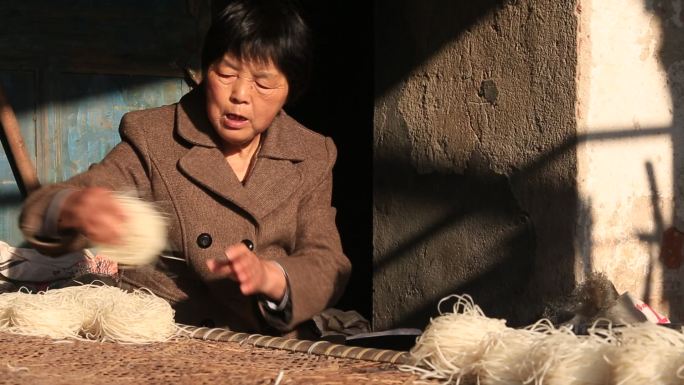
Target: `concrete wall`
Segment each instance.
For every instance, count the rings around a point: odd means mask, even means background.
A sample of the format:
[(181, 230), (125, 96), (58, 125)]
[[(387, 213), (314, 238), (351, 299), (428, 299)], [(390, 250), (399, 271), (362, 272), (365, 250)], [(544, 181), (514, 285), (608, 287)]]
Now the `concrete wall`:
[(374, 239), (373, 320), (375, 329), (400, 326), (425, 326), (439, 299), (453, 293), (470, 293), (490, 316), (505, 317), (515, 324), (526, 323), (541, 315), (545, 301), (568, 291), (575, 285), (575, 235), (577, 216), (576, 156), (574, 144), (577, 124), (575, 117), (577, 48), (577, 21), (575, 0), (485, 0), (474, 2), (443, 0), (380, 0), (376, 2), (376, 84), (374, 130)]
[(581, 17), (579, 38), (578, 118), (580, 145), (578, 151), (578, 184), (582, 205), (578, 243), (578, 276), (590, 271), (604, 271), (620, 291), (628, 291), (671, 315), (674, 320), (682, 320), (683, 294), (681, 283), (684, 273), (681, 268), (668, 269), (659, 258), (663, 231), (674, 224), (684, 231), (684, 180), (683, 134), (684, 129), (684, 19), (682, 0), (581, 0)]

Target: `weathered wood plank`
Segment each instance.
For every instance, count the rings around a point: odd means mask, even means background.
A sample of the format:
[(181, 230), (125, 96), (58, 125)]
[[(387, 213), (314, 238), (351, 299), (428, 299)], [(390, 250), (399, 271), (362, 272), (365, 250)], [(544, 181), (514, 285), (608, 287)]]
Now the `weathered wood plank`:
[[(7, 95), (8, 99), (15, 111), (28, 152), (35, 164), (36, 156), (36, 131), (35, 112), (37, 96), (36, 91), (35, 73), (28, 71), (1, 71), (0, 76), (0, 82)], [(7, 155), (4, 149), (0, 148), (0, 239), (14, 245), (20, 244), (23, 239), (18, 227), (18, 219), (22, 198), (20, 191), (11, 169)]]
[[(202, 38), (207, 25), (211, 0), (166, 0), (150, 1), (128, 0), (24, 0), (0, 3), (0, 77), (15, 108), (27, 143), (35, 160), (40, 182), (49, 183), (63, 180), (87, 168), (91, 163), (99, 161), (119, 140), (118, 127), (121, 116), (128, 111), (174, 103), (189, 89), (182, 79), (184, 66), (196, 67)], [(0, 238), (16, 245), (22, 240), (16, 224), (21, 197), (3, 151), (0, 155)]]
[(48, 126), (41, 129), (45, 134), (40, 137), (41, 158), (44, 169), (42, 173), (48, 182), (61, 181), (87, 169), (89, 165), (102, 159), (106, 154), (119, 140), (118, 128), (121, 118), (125, 112), (175, 103), (188, 89), (183, 79), (133, 76), (76, 74), (52, 73), (46, 78), (48, 101), (46, 108)]

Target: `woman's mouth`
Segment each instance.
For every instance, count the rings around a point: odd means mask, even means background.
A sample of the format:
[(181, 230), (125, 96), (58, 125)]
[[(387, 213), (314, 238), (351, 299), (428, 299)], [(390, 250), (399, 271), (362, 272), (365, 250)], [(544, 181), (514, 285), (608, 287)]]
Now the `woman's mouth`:
[(237, 129), (241, 128), (248, 124), (248, 119), (240, 114), (229, 113), (222, 116), (222, 124), (228, 128)]

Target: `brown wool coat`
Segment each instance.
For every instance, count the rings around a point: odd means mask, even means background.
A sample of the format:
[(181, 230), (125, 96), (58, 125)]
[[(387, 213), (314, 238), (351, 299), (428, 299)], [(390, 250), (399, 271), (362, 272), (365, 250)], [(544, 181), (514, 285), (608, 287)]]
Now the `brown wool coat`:
[[(53, 255), (87, 246), (83, 236), (68, 237), (58, 243), (47, 242), (37, 236), (47, 208), (54, 194), (68, 186), (101, 186), (123, 191), (135, 189), (146, 199), (156, 202), (170, 217), (170, 249), (185, 262), (162, 258), (156, 266), (124, 271), (122, 281), (130, 285), (146, 287), (174, 304), (178, 323), (200, 324), (208, 320), (217, 326), (227, 326), (237, 331), (270, 332), (255, 298), (242, 295), (234, 281), (213, 277), (204, 264), (207, 258), (221, 256), (226, 246), (248, 239), (253, 241), (257, 256), (278, 261), (288, 274), (292, 304), (292, 321), (279, 326), (280, 331), (287, 331), (335, 303), (347, 283), (351, 265), (343, 253), (335, 223), (335, 209), (331, 206), (332, 168), (336, 158), (336, 150), (332, 140), (306, 129), (282, 111), (267, 131), (253, 169), (244, 185), (237, 179), (216, 144), (217, 139), (206, 116), (203, 89), (198, 88), (182, 98), (178, 104), (129, 113), (123, 117), (120, 128), (122, 140), (99, 164), (63, 183), (44, 187), (27, 198), (20, 220), (20, 226), (27, 240), (42, 253)], [(208, 234), (212, 241), (208, 248), (200, 247), (198, 240), (201, 234)]]

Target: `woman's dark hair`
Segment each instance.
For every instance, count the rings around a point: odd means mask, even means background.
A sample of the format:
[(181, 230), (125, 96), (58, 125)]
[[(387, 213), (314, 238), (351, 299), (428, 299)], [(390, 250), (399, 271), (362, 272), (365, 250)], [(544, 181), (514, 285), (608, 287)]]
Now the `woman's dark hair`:
[(209, 66), (226, 53), (230, 53), (244, 60), (266, 63), (270, 61), (286, 76), (289, 86), (288, 102), (292, 102), (302, 94), (307, 85), (310, 69), (310, 39), (309, 30), (293, 3), (287, 0), (233, 0), (215, 17), (205, 39), (202, 52), (202, 71), (206, 74)]

